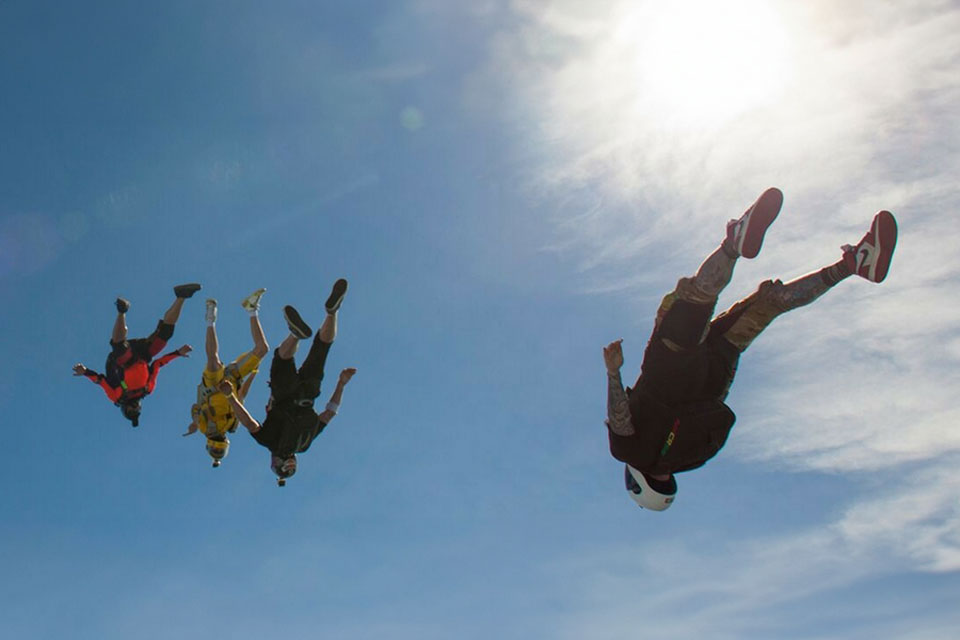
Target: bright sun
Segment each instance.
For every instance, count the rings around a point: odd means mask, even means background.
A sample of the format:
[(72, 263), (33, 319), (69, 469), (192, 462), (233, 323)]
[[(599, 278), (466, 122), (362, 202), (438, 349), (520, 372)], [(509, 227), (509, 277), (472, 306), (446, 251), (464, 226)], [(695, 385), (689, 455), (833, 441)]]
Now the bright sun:
[(775, 100), (787, 80), (787, 34), (779, 18), (764, 2), (753, 0), (674, 0), (657, 3), (648, 11), (643, 12), (629, 29), (637, 47), (641, 98), (644, 108), (680, 126), (717, 124), (757, 106)]

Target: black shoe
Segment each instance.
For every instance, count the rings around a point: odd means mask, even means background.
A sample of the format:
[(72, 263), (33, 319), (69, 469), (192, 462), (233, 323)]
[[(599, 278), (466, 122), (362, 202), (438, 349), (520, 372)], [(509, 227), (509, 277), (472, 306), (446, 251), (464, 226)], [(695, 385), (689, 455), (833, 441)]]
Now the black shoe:
[(331, 293), (325, 304), (326, 310), (328, 314), (333, 314), (338, 310), (345, 296), (348, 286), (347, 280), (341, 278), (337, 280), (333, 286)]
[(118, 297), (115, 302), (118, 313), (124, 314), (130, 309), (130, 304), (128, 300)]
[(300, 339), (307, 339), (311, 337), (313, 333), (312, 329), (305, 322), (294, 307), (288, 305), (284, 307), (283, 314), (291, 333), (296, 337)]
[(201, 289), (201, 285), (196, 283), (192, 283), (175, 286), (174, 288), (174, 292), (177, 298), (191, 298), (195, 293)]

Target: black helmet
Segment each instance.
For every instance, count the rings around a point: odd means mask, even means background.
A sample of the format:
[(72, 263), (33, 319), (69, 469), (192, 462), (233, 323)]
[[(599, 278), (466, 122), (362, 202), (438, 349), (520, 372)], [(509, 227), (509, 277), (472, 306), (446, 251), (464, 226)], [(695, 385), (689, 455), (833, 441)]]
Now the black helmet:
[(133, 427), (137, 427), (138, 425), (141, 408), (140, 400), (136, 399), (120, 404), (120, 408), (122, 413), (127, 419), (131, 421)]

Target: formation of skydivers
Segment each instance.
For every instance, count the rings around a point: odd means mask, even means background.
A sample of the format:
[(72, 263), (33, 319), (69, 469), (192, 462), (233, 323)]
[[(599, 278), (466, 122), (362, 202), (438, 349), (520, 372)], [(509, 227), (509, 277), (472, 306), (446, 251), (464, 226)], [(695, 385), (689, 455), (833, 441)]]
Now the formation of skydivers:
[[(313, 331), (293, 306), (285, 306), (283, 312), (290, 333), (275, 351), (271, 364), (269, 384), (271, 393), (263, 423), (256, 421), (243, 404), (263, 358), (269, 350), (258, 316), (261, 298), (267, 290), (259, 288), (243, 300), (240, 306), (248, 312), (254, 348), (225, 365), (220, 359), (216, 330), (217, 302), (213, 298), (206, 301), (206, 363), (191, 411), (191, 421), (185, 436), (201, 431), (206, 437), (206, 449), (216, 468), (227, 454), (230, 442), (228, 437), (241, 423), (257, 442), (271, 451), (271, 467), (281, 487), (297, 470), (296, 454), (307, 451), (312, 442), (337, 414), (344, 388), (356, 372), (353, 367), (340, 371), (335, 389), (322, 412), (316, 412), (314, 402), (319, 395), (327, 355), (336, 336), (338, 311), (348, 288), (346, 279), (339, 279), (334, 284), (325, 305), (326, 316), (302, 365), (297, 369), (294, 358), (300, 341), (311, 338)], [(154, 390), (159, 370), (175, 358), (187, 355), (192, 349), (188, 344), (157, 358), (172, 336), (184, 302), (202, 288), (198, 283), (174, 286), (175, 300), (148, 337), (129, 339), (125, 316), (131, 305), (123, 297), (116, 300), (117, 315), (110, 340), (111, 351), (107, 357), (103, 374), (77, 363), (73, 368), (75, 376), (84, 376), (99, 385), (134, 427), (138, 426), (142, 400)]]
[[(725, 402), (742, 353), (778, 315), (812, 302), (852, 274), (878, 284), (886, 278), (897, 240), (897, 224), (891, 212), (878, 211), (864, 237), (855, 245), (842, 245), (839, 261), (789, 282), (770, 280), (761, 283), (757, 291), (714, 318), (713, 313), (720, 293), (730, 281), (737, 259), (757, 257), (768, 229), (780, 212), (784, 196), (776, 187), (765, 190), (740, 218), (728, 221), (721, 245), (703, 261), (694, 276), (680, 279), (675, 289), (661, 301), (635, 385), (624, 388), (619, 371), (624, 363), (621, 338), (602, 349), (607, 372), (607, 426), (611, 455), (624, 464), (625, 486), (631, 498), (641, 507), (662, 512), (673, 503), (677, 490), (675, 474), (699, 468), (722, 449), (736, 418)], [(206, 362), (186, 436), (199, 431), (206, 435), (206, 448), (216, 468), (228, 451), (230, 434), (241, 424), (271, 453), (271, 467), (281, 487), (296, 470), (296, 453), (304, 451), (337, 413), (344, 388), (357, 370), (343, 369), (326, 409), (317, 414), (313, 402), (319, 395), (325, 360), (336, 335), (337, 313), (347, 289), (347, 281), (338, 279), (325, 305), (327, 314), (299, 370), (293, 360), (299, 341), (311, 338), (312, 330), (291, 305), (283, 309), (290, 333), (275, 351), (270, 369), (271, 395), (262, 424), (253, 418), (243, 403), (268, 347), (257, 315), (264, 289), (256, 290), (241, 303), (249, 314), (254, 348), (225, 366), (220, 360), (215, 325), (217, 309), (215, 300), (207, 300)], [(183, 302), (201, 288), (197, 283), (174, 287), (176, 299), (148, 338), (128, 340), (125, 316), (130, 303), (117, 298), (117, 316), (103, 375), (77, 364), (73, 370), (98, 384), (136, 427), (143, 398), (153, 390), (160, 367), (191, 350), (187, 344), (154, 360), (172, 336)]]

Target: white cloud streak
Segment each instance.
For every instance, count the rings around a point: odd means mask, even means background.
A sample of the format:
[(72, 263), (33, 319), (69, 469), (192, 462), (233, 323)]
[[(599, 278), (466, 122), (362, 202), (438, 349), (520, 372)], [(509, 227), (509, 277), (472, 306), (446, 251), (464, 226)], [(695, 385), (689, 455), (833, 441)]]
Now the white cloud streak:
[[(662, 539), (641, 547), (602, 552), (552, 566), (547, 572), (560, 583), (581, 586), (569, 595), (572, 604), (562, 624), (566, 637), (619, 638), (634, 635), (639, 630), (652, 637), (815, 637), (807, 624), (798, 635), (794, 618), (782, 615), (783, 609), (844, 590), (855, 589), (872, 581), (913, 571), (944, 572), (960, 570), (960, 510), (955, 499), (960, 483), (953, 470), (959, 460), (955, 455), (903, 482), (874, 488), (872, 497), (840, 514), (831, 522), (780, 537), (749, 536), (734, 540), (698, 540), (696, 545)], [(940, 629), (956, 616), (947, 611), (933, 617), (928, 611), (913, 611), (903, 602), (896, 609), (875, 613), (889, 616), (904, 627), (899, 634), (883, 629), (880, 637), (918, 637), (908, 634), (926, 631), (925, 637), (946, 638)]]

